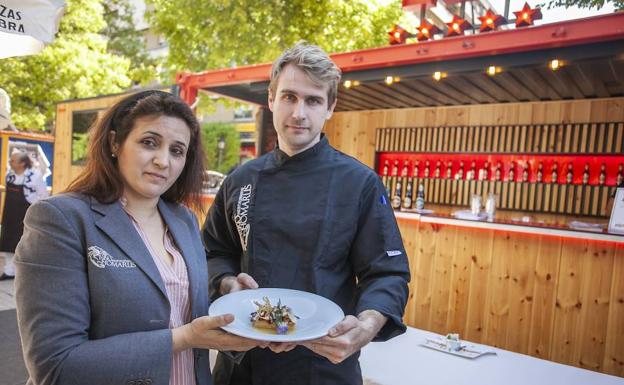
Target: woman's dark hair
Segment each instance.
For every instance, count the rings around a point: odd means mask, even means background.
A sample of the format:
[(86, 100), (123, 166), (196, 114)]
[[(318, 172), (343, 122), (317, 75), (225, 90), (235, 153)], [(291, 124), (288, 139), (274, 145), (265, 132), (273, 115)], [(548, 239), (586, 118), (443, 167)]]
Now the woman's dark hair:
[(139, 118), (146, 117), (168, 116), (178, 118), (184, 121), (190, 130), (190, 140), (187, 152), (185, 165), (181, 174), (171, 187), (161, 196), (164, 200), (172, 202), (183, 203), (201, 212), (201, 191), (204, 178), (204, 156), (200, 138), (200, 127), (190, 107), (181, 99), (166, 92), (153, 90), (139, 92), (124, 98), (113, 106), (91, 127), (86, 166), (78, 178), (69, 185), (66, 192), (78, 192), (92, 196), (102, 203), (111, 203), (121, 198), (124, 187), (122, 178), (117, 165), (117, 158), (113, 157), (109, 132), (114, 131), (115, 144), (121, 147), (134, 127), (135, 123)]

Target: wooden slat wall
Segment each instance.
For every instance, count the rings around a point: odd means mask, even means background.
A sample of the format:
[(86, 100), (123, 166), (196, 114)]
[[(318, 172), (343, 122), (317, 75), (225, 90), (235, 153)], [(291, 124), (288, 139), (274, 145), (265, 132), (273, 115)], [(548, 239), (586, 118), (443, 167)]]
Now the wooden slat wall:
[[(424, 127), (504, 125), (556, 124), (591, 122), (624, 122), (624, 98), (598, 99), (566, 101), (497, 104), (382, 110), (343, 112), (335, 113), (324, 129), (331, 144), (342, 151), (357, 158), (372, 168), (375, 160), (375, 130), (380, 127)], [(461, 150), (462, 142), (456, 143)]]
[[(406, 322), (412, 326), (441, 333), (458, 332), (467, 339), (563, 363), (624, 377), (624, 245), (607, 242), (581, 241), (551, 237), (426, 224), (415, 220), (398, 219), (411, 267), (410, 295), (405, 315)], [(426, 127), (430, 126), (563, 124), (579, 122), (615, 122), (624, 120), (624, 97), (591, 100), (462, 106), (336, 113), (324, 130), (333, 146), (370, 166), (374, 167), (376, 127)], [(535, 217), (561, 223), (565, 217), (543, 214)], [(551, 133), (558, 138), (565, 133)]]

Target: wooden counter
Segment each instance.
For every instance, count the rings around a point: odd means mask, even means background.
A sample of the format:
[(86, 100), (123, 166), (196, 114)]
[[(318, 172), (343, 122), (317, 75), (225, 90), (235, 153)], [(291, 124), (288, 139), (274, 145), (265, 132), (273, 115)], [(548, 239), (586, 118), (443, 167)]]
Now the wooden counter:
[(510, 231), (504, 224), (492, 224), (481, 229), (478, 224), (444, 217), (419, 217), (414, 214), (397, 213), (397, 218), (409, 258), (412, 276), (405, 320), (411, 326), (444, 334), (455, 331), (466, 339), (554, 361), (624, 377), (624, 243), (619, 239), (591, 240), (576, 236), (582, 232), (552, 233), (543, 229), (534, 233)]

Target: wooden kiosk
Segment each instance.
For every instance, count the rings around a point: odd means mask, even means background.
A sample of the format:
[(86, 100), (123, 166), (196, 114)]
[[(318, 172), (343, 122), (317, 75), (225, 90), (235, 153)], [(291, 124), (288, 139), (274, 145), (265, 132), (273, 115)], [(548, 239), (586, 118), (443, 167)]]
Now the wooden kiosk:
[[(468, 35), (331, 55), (344, 72), (335, 115), (324, 129), (332, 145), (376, 170), (386, 184), (389, 196), (398, 201), (396, 214), (409, 255), (412, 277), (405, 319), (408, 325), (444, 334), (455, 331), (467, 339), (570, 365), (624, 377), (624, 235), (610, 234), (602, 227), (609, 218), (608, 201), (620, 177), (624, 158), (624, 12), (551, 24)], [(178, 77), (182, 97), (192, 104), (199, 89), (266, 106), (258, 121), (259, 138), (269, 137), (272, 129), (270, 113), (266, 108), (270, 63), (194, 74), (182, 73)], [(475, 194), (485, 201), (491, 192), (498, 197), (495, 215), (489, 218), (458, 218), (457, 211), (467, 211)], [(416, 212), (414, 203), (419, 185), (424, 187), (427, 211)]]

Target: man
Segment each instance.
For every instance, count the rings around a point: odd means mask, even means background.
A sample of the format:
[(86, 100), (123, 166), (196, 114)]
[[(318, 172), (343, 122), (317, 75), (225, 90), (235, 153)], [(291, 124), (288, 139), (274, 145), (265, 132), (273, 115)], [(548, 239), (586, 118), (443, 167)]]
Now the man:
[(272, 287), (296, 289), (318, 294), (336, 302), (347, 316), (329, 331), (329, 336), (299, 344), (273, 344), (270, 349), (255, 349), (246, 353), (239, 365), (220, 354), (215, 369), (215, 384), (362, 384), (358, 358), (360, 349), (372, 340), (386, 340), (406, 331), (402, 317), (408, 294), (409, 268), (398, 227), (381, 181), (371, 169), (331, 147), (320, 131), (335, 109), (340, 71), (324, 51), (315, 46), (300, 43), (283, 53), (273, 64), (268, 100), (278, 138), (278, 147), (273, 151), (241, 166), (226, 178), (209, 212), (203, 233), (207, 251), (212, 295), (216, 296), (247, 288)]

